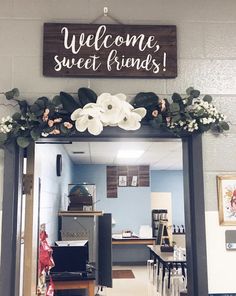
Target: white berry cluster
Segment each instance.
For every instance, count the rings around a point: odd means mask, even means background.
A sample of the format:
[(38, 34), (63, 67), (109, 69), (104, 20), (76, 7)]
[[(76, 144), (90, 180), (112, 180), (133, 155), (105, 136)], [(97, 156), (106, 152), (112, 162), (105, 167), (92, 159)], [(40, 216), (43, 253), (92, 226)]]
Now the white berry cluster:
[(12, 130), (13, 126), (13, 124), (12, 126), (13, 121), (12, 117), (8, 116), (5, 118), (4, 116), (1, 120), (0, 125), (0, 133), (2, 133), (6, 134), (10, 132)]
[(221, 121), (225, 120), (226, 117), (223, 114), (219, 113), (215, 106), (201, 99), (199, 99), (195, 101), (195, 105), (196, 103), (197, 105), (198, 110), (201, 110), (202, 108), (203, 116), (204, 117), (200, 118), (200, 122), (205, 125), (213, 123), (217, 121)]
[(186, 121), (182, 120), (178, 121), (179, 122), (171, 123), (171, 122), (166, 125), (171, 129), (178, 128), (180, 128), (184, 130), (189, 132), (193, 132), (199, 128), (196, 119), (191, 119), (193, 120), (187, 119)]
[(226, 117), (223, 114), (219, 113), (215, 106), (208, 102), (203, 100), (204, 99), (195, 99), (191, 105), (186, 107), (186, 109), (191, 117), (191, 119), (189, 118), (182, 118), (179, 120), (175, 122), (171, 121), (167, 123), (167, 126), (171, 129), (180, 129), (189, 132), (193, 132), (198, 130), (199, 128), (199, 124), (206, 125), (214, 124), (215, 123), (219, 123), (220, 121), (224, 121)]

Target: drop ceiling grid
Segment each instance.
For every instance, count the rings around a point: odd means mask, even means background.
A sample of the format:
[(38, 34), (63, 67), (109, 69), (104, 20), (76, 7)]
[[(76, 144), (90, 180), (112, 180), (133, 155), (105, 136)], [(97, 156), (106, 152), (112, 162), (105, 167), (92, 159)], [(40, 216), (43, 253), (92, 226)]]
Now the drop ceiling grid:
[[(171, 169), (175, 170), (182, 169), (182, 145), (181, 141), (176, 142), (170, 141), (172, 142), (76, 142), (69, 145), (64, 145), (65, 148), (73, 162), (77, 164), (94, 164), (123, 165), (142, 165), (146, 164), (150, 165), (152, 169), (166, 170)], [(139, 159), (131, 160), (118, 160), (116, 156), (119, 149), (129, 149), (144, 150), (143, 155)], [(84, 151), (84, 154), (73, 154), (74, 151)]]

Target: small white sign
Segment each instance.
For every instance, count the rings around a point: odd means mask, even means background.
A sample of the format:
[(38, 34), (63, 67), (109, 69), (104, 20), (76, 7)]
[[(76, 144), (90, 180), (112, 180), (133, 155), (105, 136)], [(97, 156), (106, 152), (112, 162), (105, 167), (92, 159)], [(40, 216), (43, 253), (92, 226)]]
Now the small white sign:
[(137, 176), (134, 176), (132, 177), (131, 186), (137, 186), (138, 177)]
[(119, 186), (127, 186), (127, 176), (119, 176)]

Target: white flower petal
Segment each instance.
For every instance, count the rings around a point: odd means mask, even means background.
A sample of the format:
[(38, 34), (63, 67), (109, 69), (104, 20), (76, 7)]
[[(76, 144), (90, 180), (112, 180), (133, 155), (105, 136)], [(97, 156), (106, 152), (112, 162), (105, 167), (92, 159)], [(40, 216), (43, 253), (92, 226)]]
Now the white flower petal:
[(101, 108), (85, 108), (87, 109), (83, 109), (81, 112), (80, 116), (89, 115), (93, 117), (100, 117), (101, 113)]
[(83, 109), (79, 108), (75, 110), (71, 115), (71, 120), (75, 121), (78, 117), (79, 119), (80, 114), (82, 110)]
[(134, 112), (140, 115), (142, 119), (143, 118), (144, 118), (147, 112), (145, 108), (137, 108), (131, 111)]
[(78, 131), (83, 132), (87, 129), (88, 125), (88, 118), (87, 116), (83, 116), (83, 117), (78, 118), (75, 123), (75, 126)]
[(125, 112), (128, 112), (134, 109), (134, 107), (129, 103), (125, 101), (123, 101), (122, 104), (122, 106)]
[(111, 95), (110, 93), (102, 93), (102, 94), (98, 96), (97, 100), (97, 104), (100, 105), (104, 102), (104, 100), (110, 99)]
[(141, 125), (140, 122), (140, 115), (132, 112), (121, 121), (118, 124), (119, 127), (126, 130), (135, 130), (139, 129)]
[(116, 97), (122, 101), (125, 101), (126, 99), (126, 95), (122, 93), (120, 93), (113, 96)]
[(88, 103), (82, 108), (84, 109), (89, 108), (91, 108), (96, 107), (94, 108), (99, 108), (99, 106), (95, 103)]
[(112, 112), (110, 111), (104, 112), (106, 113), (101, 114), (101, 120), (104, 124), (109, 125), (115, 125), (119, 122), (124, 118), (125, 114), (122, 110), (116, 110)]
[(97, 135), (101, 133), (103, 129), (103, 125), (102, 125), (101, 121), (95, 118), (88, 121), (88, 129), (89, 133), (94, 134), (92, 135)]

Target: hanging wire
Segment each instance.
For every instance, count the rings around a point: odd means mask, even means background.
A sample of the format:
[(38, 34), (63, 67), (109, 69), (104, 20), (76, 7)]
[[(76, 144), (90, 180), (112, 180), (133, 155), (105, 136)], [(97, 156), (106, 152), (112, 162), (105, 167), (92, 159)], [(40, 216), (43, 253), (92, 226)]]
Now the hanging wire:
[(105, 6), (103, 9), (103, 14), (100, 15), (91, 22), (91, 24), (95, 24), (94, 23), (102, 18), (108, 18), (114, 21), (119, 24), (123, 24), (122, 22), (110, 14), (109, 11), (108, 7)]

